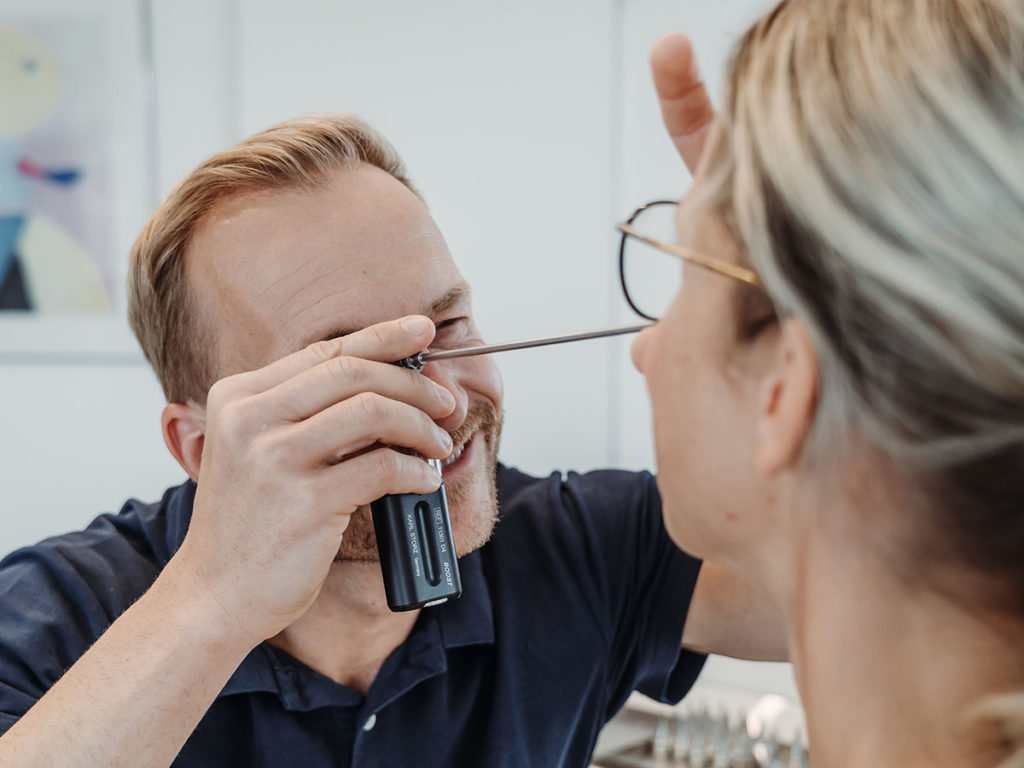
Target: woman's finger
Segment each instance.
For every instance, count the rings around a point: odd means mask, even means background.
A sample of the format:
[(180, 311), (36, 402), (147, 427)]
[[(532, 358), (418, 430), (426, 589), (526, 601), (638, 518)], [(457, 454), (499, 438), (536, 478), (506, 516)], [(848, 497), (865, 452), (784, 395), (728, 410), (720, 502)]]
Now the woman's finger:
[(699, 71), (691, 42), (686, 36), (679, 33), (671, 33), (659, 39), (654, 45), (651, 52), (651, 64), (654, 83), (658, 96), (664, 124), (670, 136), (691, 174), (695, 174), (711, 126), (715, 118), (715, 111)]

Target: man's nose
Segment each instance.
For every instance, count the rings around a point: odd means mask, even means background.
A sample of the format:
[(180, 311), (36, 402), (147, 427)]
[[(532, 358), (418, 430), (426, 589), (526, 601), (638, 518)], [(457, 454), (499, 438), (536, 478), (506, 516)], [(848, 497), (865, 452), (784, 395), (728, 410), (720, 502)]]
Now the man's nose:
[(431, 378), (434, 382), (447, 389), (454, 396), (456, 403), (455, 408), (451, 414), (435, 421), (442, 428), (452, 432), (463, 424), (468, 412), (468, 396), (465, 390), (458, 382), (453, 373), (453, 363), (437, 361), (426, 364), (422, 370), (422, 374)]

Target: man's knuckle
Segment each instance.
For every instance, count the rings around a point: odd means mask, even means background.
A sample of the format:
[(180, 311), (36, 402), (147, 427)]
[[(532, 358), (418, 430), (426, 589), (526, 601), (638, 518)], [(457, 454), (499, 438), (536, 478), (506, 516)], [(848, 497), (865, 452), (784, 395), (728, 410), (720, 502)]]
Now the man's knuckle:
[(211, 431), (215, 432), (223, 441), (239, 450), (250, 450), (252, 441), (266, 433), (271, 425), (267, 418), (268, 410), (265, 394), (234, 399), (224, 402), (210, 418)]
[(315, 342), (307, 347), (307, 351), (316, 363), (324, 363), (338, 357), (342, 354), (342, 344), (341, 339), (328, 339)]
[(277, 468), (285, 464), (294, 453), (294, 448), (282, 434), (267, 434), (254, 442), (255, 453), (261, 466), (268, 468)]
[(208, 391), (207, 396), (207, 407), (208, 411), (216, 410), (221, 407), (231, 399), (236, 385), (231, 376), (214, 382)]
[(416, 428), (423, 438), (428, 439), (436, 438), (438, 428), (429, 415), (417, 409), (414, 414), (416, 421)]
[(389, 449), (384, 449), (376, 452), (377, 469), (380, 476), (384, 479), (388, 481), (392, 480), (400, 474), (401, 470), (401, 456), (396, 451)]
[(367, 374), (366, 368), (359, 359), (348, 356), (334, 357), (325, 364), (328, 371), (331, 375), (338, 383), (353, 384), (357, 384), (365, 380)]
[(247, 409), (241, 401), (234, 400), (223, 403), (212, 418), (214, 430), (224, 439), (234, 444), (243, 442), (247, 439), (249, 432), (249, 422)]
[(385, 330), (386, 326), (382, 324), (378, 324), (370, 327), (370, 331), (373, 338), (377, 345), (383, 345), (387, 343), (389, 339)]
[(371, 424), (388, 420), (390, 411), (386, 398), (374, 392), (361, 392), (352, 398), (353, 404), (357, 412)]

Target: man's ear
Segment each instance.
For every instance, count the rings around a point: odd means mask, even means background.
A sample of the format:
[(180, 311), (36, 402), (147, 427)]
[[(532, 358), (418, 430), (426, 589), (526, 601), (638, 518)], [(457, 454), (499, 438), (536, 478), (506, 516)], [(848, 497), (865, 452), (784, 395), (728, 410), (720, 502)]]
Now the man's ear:
[(759, 399), (755, 469), (763, 475), (770, 476), (795, 465), (800, 456), (814, 420), (817, 404), (819, 380), (817, 359), (804, 325), (796, 318), (788, 318), (782, 322), (782, 335), (778, 358), (769, 371), (762, 385)]
[(170, 403), (163, 409), (161, 423), (165, 443), (173, 456), (194, 482), (198, 480), (205, 437), (205, 409), (195, 404)]

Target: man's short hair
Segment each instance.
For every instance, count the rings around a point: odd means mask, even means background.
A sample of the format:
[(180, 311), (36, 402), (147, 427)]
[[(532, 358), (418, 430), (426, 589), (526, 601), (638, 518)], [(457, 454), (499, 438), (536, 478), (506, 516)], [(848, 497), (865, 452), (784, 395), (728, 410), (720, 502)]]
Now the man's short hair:
[(386, 171), (419, 196), (394, 148), (364, 121), (341, 112), (305, 116), (280, 123), (210, 157), (178, 183), (151, 216), (133, 245), (128, 280), (128, 319), (147, 359), (155, 371), (168, 402), (203, 404), (216, 373), (210, 350), (214, 348), (212, 329), (203, 327), (194, 289), (188, 284), (185, 260), (191, 238), (207, 214), (220, 200), (250, 193), (293, 188), (316, 189), (337, 170), (366, 163)]

